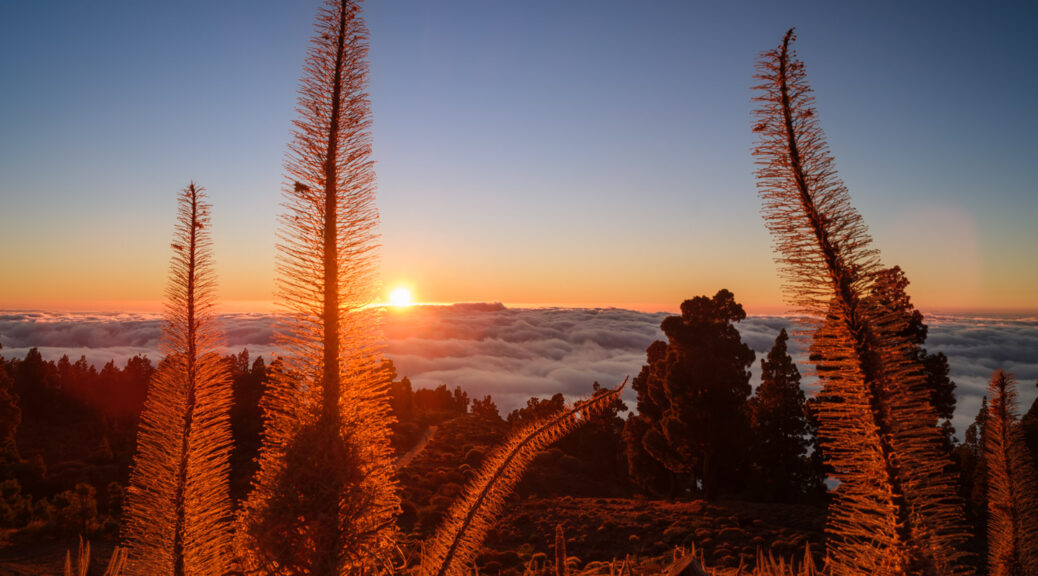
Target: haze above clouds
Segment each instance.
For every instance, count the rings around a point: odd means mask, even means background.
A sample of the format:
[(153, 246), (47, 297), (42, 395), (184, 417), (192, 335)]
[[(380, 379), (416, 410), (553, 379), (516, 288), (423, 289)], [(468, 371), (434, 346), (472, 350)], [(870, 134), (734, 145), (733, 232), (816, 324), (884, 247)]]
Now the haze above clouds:
[[(498, 304), (458, 304), (450, 306), (422, 306), (388, 310), (384, 316), (385, 354), (395, 362), (399, 375), (409, 377), (415, 387), (460, 386), (473, 397), (491, 393), (504, 413), (523, 404), (531, 395), (544, 396), (560, 392), (572, 397), (588, 394), (594, 381), (609, 387), (637, 374), (645, 360), (645, 347), (663, 336), (658, 325), (668, 314), (615, 309), (547, 308), (508, 308)], [(955, 426), (960, 435), (974, 418), (992, 371), (1000, 367), (1018, 376), (1022, 412), (1028, 408), (1038, 392), (1034, 384), (1038, 374), (1038, 317), (1011, 317), (929, 315), (926, 320), (930, 328), (926, 349), (948, 355), (952, 377), (958, 385)], [(74, 360), (82, 356), (97, 366), (114, 359), (119, 366), (135, 354), (146, 354), (156, 362), (162, 318), (153, 314), (56, 314), (36, 312), (0, 312), (0, 353), (9, 359), (23, 357), (31, 347), (37, 347), (48, 360), (67, 354)], [(235, 353), (247, 347), (252, 355), (270, 358), (277, 350), (274, 340), (274, 315), (234, 314), (220, 317), (227, 336), (223, 353)], [(780, 316), (753, 316), (737, 325), (744, 341), (758, 353), (754, 368), (754, 384), (759, 378), (759, 362), (782, 327), (790, 327), (793, 319)], [(796, 349), (802, 372), (806, 370), (801, 347)]]

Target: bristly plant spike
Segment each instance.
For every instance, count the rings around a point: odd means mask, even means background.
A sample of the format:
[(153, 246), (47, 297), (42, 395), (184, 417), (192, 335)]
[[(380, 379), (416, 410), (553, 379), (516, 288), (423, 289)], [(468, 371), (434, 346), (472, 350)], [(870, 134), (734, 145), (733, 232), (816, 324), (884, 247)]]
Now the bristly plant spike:
[(208, 207), (202, 189), (191, 183), (180, 195), (161, 349), (165, 356), (151, 381), (138, 432), (138, 445), (127, 494), (124, 535), (128, 544), (126, 574), (146, 576), (175, 576), (225, 574), (231, 567), (231, 509), (228, 480), (231, 445), (229, 414), (232, 398), (229, 368), (217, 352), (221, 337), (215, 326), (213, 293), (216, 281), (212, 270)]
[(577, 428), (591, 417), (603, 411), (617, 399), (626, 385), (626, 380), (615, 389), (598, 393), (590, 399), (575, 404), (572, 408), (564, 409), (550, 418), (532, 423), (511, 434), (507, 440), (488, 457), (472, 482), (461, 496), (453, 503), (437, 533), (425, 547), (428, 551), (422, 562), (420, 576), (468, 576), (486, 532), (494, 525), (507, 497), (518, 483), (526, 469), (538, 453)]
[(1017, 415), (1017, 395), (1015, 378), (999, 369), (993, 375), (988, 388), (988, 395), (991, 399), (985, 427), (985, 458), (988, 474), (988, 565), (990, 576), (1038, 576), (1038, 480), (1023, 438)]
[(389, 440), (392, 419), (388, 398), (388, 375), (383, 373), (377, 310), (370, 306), (376, 295), (377, 214), (370, 134), (371, 115), (366, 91), (368, 36), (357, 1), (328, 0), (320, 11), (305, 65), (293, 133), (286, 162), (285, 214), (280, 219), (278, 269), (280, 298), (288, 319), (278, 328), (277, 339), (284, 352), (283, 368), (274, 372), (262, 405), (267, 416), (259, 470), (245, 512), (243, 549), (249, 569), (269, 573), (325, 575), (370, 572), (385, 563), (394, 539), (395, 515), (399, 507)]
[(566, 563), (567, 559), (564, 530), (561, 523), (556, 525), (555, 536), (555, 576), (567, 576), (567, 567)]
[(807, 326), (814, 329), (812, 350), (819, 355), (818, 373), (824, 384), (818, 415), (824, 452), (840, 483), (829, 511), (829, 571), (835, 575), (972, 574), (962, 547), (968, 534), (955, 482), (942, 451), (936, 413), (928, 397), (921, 364), (912, 357), (910, 343), (900, 334), (904, 319), (865, 298), (881, 280), (879, 258), (860, 215), (851, 206), (848, 191), (837, 176), (833, 159), (818, 123), (803, 65), (789, 48), (794, 37), (791, 29), (778, 48), (764, 53), (757, 66), (756, 150), (758, 187), (763, 203), (763, 214), (776, 245), (778, 266), (786, 281), (786, 296), (799, 312), (813, 319)]

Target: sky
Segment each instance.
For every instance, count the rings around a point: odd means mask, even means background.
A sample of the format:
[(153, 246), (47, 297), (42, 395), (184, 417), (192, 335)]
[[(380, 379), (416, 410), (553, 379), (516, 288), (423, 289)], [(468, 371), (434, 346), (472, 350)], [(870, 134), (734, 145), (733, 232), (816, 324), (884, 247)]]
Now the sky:
[[(901, 265), (912, 282), (910, 295), (922, 311), (1038, 311), (1038, 194), (1034, 63), (1038, 54), (1038, 6), (1025, 2), (632, 2), (369, 2), (364, 9), (370, 32), (370, 85), (385, 291), (407, 284), (420, 302), (491, 302), (535, 306), (605, 306), (671, 312), (685, 299), (728, 287), (753, 315), (784, 310), (754, 181), (751, 122), (754, 61), (794, 25), (820, 117), (839, 170), (887, 263)], [(0, 0), (0, 309), (154, 311), (164, 294), (178, 191), (194, 180), (210, 193), (219, 296), (227, 311), (267, 311), (273, 298), (274, 246), (284, 158), (302, 65), (318, 1), (27, 2)]]

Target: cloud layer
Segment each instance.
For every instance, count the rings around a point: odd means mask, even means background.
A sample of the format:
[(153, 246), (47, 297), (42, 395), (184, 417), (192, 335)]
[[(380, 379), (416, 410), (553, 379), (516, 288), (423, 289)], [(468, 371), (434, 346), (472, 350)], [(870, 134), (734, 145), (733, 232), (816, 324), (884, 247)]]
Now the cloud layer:
[(645, 348), (661, 335), (658, 325), (665, 315), (643, 313), (617, 309), (511, 309), (498, 305), (455, 305), (442, 307), (419, 307), (387, 314), (386, 325), (387, 355), (394, 360), (400, 374), (407, 375), (419, 386), (460, 385), (473, 397), (491, 393), (503, 411), (522, 404), (532, 395), (550, 395), (559, 391), (571, 397), (588, 394), (595, 380), (608, 387), (618, 384), (628, 375), (635, 375), (644, 361)]
[[(561, 308), (515, 309), (496, 304), (459, 304), (451, 306), (418, 306), (400, 310), (388, 310), (383, 320), (387, 355), (395, 362), (399, 374), (408, 376), (417, 387), (462, 386), (472, 397), (491, 393), (503, 411), (522, 405), (532, 395), (549, 395), (559, 391), (571, 397), (588, 394), (594, 381), (610, 386), (638, 373), (644, 361), (645, 347), (663, 336), (658, 326), (666, 314), (651, 314), (620, 309), (583, 309)], [(954, 423), (960, 435), (975, 416), (992, 370), (1003, 368), (1018, 375), (1022, 410), (1027, 408), (1036, 396), (1035, 380), (1038, 376), (1038, 318), (930, 315), (926, 320), (930, 327), (927, 349), (948, 354), (952, 377), (958, 385), (958, 404)], [(75, 359), (82, 355), (97, 365), (113, 359), (120, 364), (137, 353), (157, 359), (161, 317), (136, 314), (100, 315), (29, 313), (0, 313), (0, 343), (7, 358), (19, 358), (33, 346), (51, 360), (66, 354)], [(274, 316), (236, 313), (219, 317), (226, 336), (225, 353), (236, 352), (247, 346), (252, 354), (269, 357), (277, 351), (274, 341)], [(754, 381), (759, 377), (759, 363), (781, 328), (791, 326), (791, 318), (775, 317), (749, 317), (738, 326), (743, 338), (759, 355), (754, 367)], [(799, 362), (804, 360), (801, 347), (793, 347)]]
[[(122, 366), (128, 358), (139, 354), (146, 355), (154, 361), (160, 359), (159, 343), (162, 327), (162, 317), (155, 314), (101, 314), (22, 312), (0, 312), (0, 353), (7, 358), (22, 358), (29, 349), (36, 347), (46, 359), (55, 360), (66, 354), (74, 361), (82, 356), (98, 367), (111, 360)], [(226, 337), (221, 351), (225, 353), (238, 352), (246, 345), (252, 354), (270, 356), (276, 351), (273, 341), (273, 316), (258, 314), (234, 314), (221, 316), (219, 320)]]

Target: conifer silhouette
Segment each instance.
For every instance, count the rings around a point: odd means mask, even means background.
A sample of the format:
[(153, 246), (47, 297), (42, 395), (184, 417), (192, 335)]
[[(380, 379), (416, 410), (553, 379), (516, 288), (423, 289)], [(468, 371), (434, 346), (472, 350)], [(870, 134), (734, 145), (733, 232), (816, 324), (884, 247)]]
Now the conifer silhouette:
[(800, 384), (800, 373), (787, 350), (788, 335), (784, 327), (777, 337), (773, 346), (761, 363), (761, 381), (749, 403), (754, 435), (753, 463), (757, 470), (757, 482), (762, 498), (790, 502), (807, 493), (821, 491), (821, 479), (813, 477), (807, 454), (809, 427), (805, 404), (805, 396)]
[(547, 418), (533, 422), (512, 433), (507, 440), (488, 457), (473, 481), (452, 505), (445, 517), (443, 524), (425, 548), (427, 552), (421, 565), (420, 576), (461, 576), (469, 574), (483, 538), (496, 521), (505, 499), (519, 482), (525, 470), (537, 454), (610, 406), (618, 399), (627, 380), (615, 389), (599, 393), (588, 399), (577, 403), (571, 408), (566, 408)]
[(13, 382), (7, 372), (3, 356), (0, 354), (0, 463), (12, 461), (16, 462), (21, 460), (16, 441), (16, 434), (22, 418), (19, 396), (13, 391)]
[(988, 390), (991, 400), (985, 427), (985, 456), (988, 478), (988, 565), (990, 576), (1033, 576), (1038, 574), (1038, 483), (1022, 434), (1017, 413), (1017, 395), (1015, 378), (998, 369), (993, 375)]
[(368, 34), (355, 0), (329, 0), (320, 11), (308, 54), (286, 166), (288, 182), (279, 237), (279, 294), (288, 316), (276, 334), (285, 354), (281, 368), (274, 370), (262, 403), (266, 419), (263, 448), (253, 491), (245, 507), (244, 549), (247, 568), (269, 573), (326, 575), (369, 572), (385, 558), (393, 541), (394, 517), (399, 507), (389, 445), (391, 418), (388, 394), (389, 379), (382, 369), (377, 312), (368, 305), (375, 300), (377, 225), (373, 164), (370, 158), (370, 106), (366, 92)]
[(231, 515), (228, 480), (231, 440), (229, 420), (231, 389), (228, 367), (216, 351), (220, 337), (214, 325), (213, 296), (215, 281), (210, 261), (209, 206), (205, 201), (203, 189), (191, 183), (180, 195), (161, 348), (166, 356), (151, 380), (139, 427), (138, 445), (126, 498), (124, 535), (127, 542), (127, 574), (147, 576), (219, 575), (228, 572), (231, 555)]
[(968, 468), (971, 475), (968, 482), (964, 482), (969, 486), (970, 492), (963, 495), (967, 502), (967, 516), (971, 521), (975, 529), (975, 539), (982, 544), (981, 549), (986, 549), (987, 539), (986, 529), (987, 507), (987, 487), (988, 483), (987, 460), (984, 453), (987, 442), (987, 420), (990, 409), (988, 405), (988, 398), (986, 394), (982, 399), (981, 406), (973, 424), (967, 428), (962, 449), (970, 451), (972, 458), (972, 467)]
[(848, 192), (840, 179), (817, 119), (803, 65), (789, 49), (794, 36), (791, 29), (778, 48), (764, 53), (757, 66), (756, 150), (758, 187), (763, 203), (763, 215), (776, 243), (778, 265), (786, 281), (786, 296), (799, 312), (813, 318), (813, 345), (824, 387), (818, 413), (825, 454), (840, 483), (829, 511), (829, 570), (835, 575), (880, 574), (972, 574), (961, 549), (967, 534), (961, 504), (955, 494), (955, 484), (942, 455), (936, 412), (929, 400), (922, 369), (903, 333), (905, 317), (869, 303), (866, 297), (881, 281), (879, 258), (862, 219), (850, 204)]
[(736, 324), (745, 318), (745, 311), (729, 290), (721, 289), (713, 297), (699, 296), (683, 301), (680, 316), (665, 317), (660, 326), (668, 341), (653, 343), (647, 350), (647, 363), (631, 384), (638, 396), (639, 415), (627, 420), (624, 433), (632, 477), (644, 484), (665, 484), (668, 475), (658, 475), (656, 465), (638, 470), (648, 456), (680, 478), (679, 490), (702, 494), (709, 499), (717, 496), (721, 491), (738, 489), (745, 476), (745, 450), (739, 449), (749, 441), (750, 428), (745, 404), (751, 393), (750, 369), (756, 354), (742, 340)]

